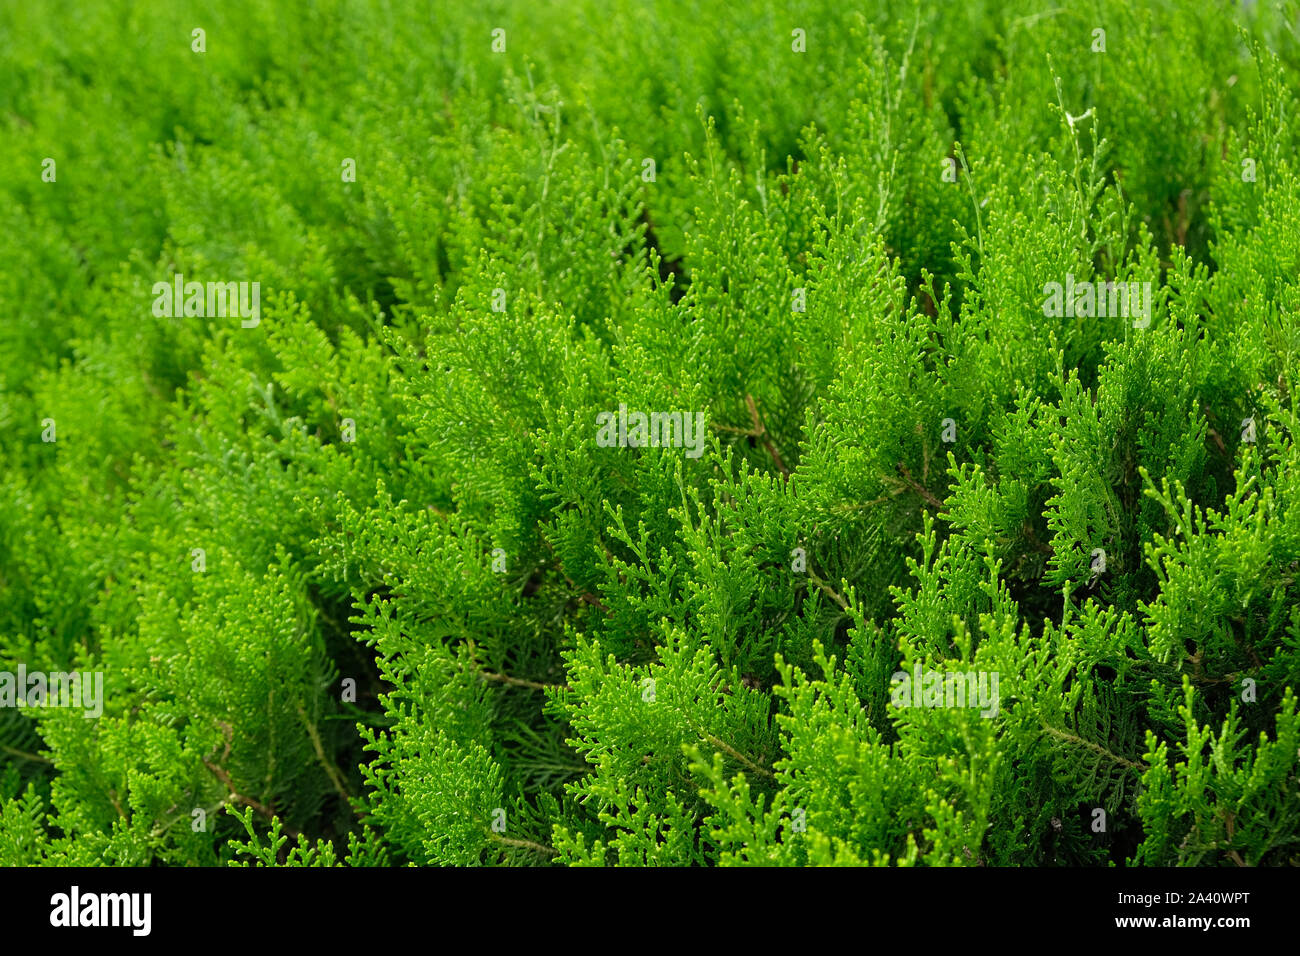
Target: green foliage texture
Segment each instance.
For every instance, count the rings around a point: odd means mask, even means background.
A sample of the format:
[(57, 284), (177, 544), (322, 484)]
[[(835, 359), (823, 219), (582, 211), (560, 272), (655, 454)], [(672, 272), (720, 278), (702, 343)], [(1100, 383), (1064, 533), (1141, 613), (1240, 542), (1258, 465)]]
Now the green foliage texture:
[[(0, 667), (104, 673), (103, 715), (64, 708), (0, 708), (0, 865), (1294, 865), (1300, 862), (1300, 447), (1300, 13), (1293, 4), (1190, 0), (941, 3), (738, 0), (412, 3), (407, 0), (75, 0), (0, 5)], [(154, 316), (152, 286), (178, 274), (200, 281), (259, 281), (262, 319)], [(998, 712), (893, 705), (890, 675), (915, 668), (1000, 674)], [(705, 449), (599, 446), (595, 417), (619, 408), (705, 413)], [(1044, 288), (1064, 279), (1152, 283), (1150, 322), (1045, 314)]]

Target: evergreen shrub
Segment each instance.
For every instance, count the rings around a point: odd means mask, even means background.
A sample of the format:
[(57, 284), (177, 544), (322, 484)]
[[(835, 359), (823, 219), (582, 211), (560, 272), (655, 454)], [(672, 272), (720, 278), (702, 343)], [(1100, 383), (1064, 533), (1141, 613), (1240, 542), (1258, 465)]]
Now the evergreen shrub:
[[(420, 4), (401, 0), (74, 0), (0, 6), (0, 757), (0, 865), (1294, 865), (1300, 862), (1300, 449), (1300, 45), (1296, 4), (1210, 0), (972, 3), (601, 0)], [(102, 676), (98, 715), (16, 682), (24, 674)]]

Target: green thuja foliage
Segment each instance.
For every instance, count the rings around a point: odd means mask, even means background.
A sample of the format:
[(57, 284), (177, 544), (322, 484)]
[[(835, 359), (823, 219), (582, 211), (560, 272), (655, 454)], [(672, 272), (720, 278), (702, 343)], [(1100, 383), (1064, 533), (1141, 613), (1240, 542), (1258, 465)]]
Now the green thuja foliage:
[[(248, 0), (216, 5), (110, 2), (0, 8), (0, 859), (0, 865), (408, 866), (475, 865), (1247, 866), (1300, 864), (1300, 376), (1300, 45), (1295, 4), (1230, 2), (969, 4), (584, 0), (557, 5)], [(202, 296), (160, 306), (176, 278), (235, 290), (227, 309)], [(238, 283), (258, 283), (258, 312), (241, 311)], [(54, 682), (76, 672), (77, 700)]]

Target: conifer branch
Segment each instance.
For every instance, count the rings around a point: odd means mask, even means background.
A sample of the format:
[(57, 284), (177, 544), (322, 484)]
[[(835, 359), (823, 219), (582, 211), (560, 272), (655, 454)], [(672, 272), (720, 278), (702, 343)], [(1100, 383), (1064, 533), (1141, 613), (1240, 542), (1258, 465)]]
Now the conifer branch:
[[(1227, 810), (1223, 817), (1225, 825), (1225, 831), (1228, 841), (1234, 840), (1235, 824), (1235, 815), (1231, 810)], [(1234, 848), (1226, 850), (1226, 854), (1240, 867), (1246, 867), (1247, 863), (1242, 858), (1237, 850)]]
[(527, 849), (552, 855), (558, 855), (559, 851), (552, 847), (532, 841), (521, 839), (506, 837), (496, 833), (491, 833), (491, 839), (498, 843), (509, 846)]
[(760, 440), (772, 458), (777, 468), (784, 477), (788, 478), (790, 473), (783, 459), (773, 443), (763, 421), (760, 416), (752, 395), (746, 393), (745, 398), (752, 420), (752, 427), (747, 429), (727, 425), (719, 423), (710, 423), (710, 427), (716, 430), (739, 435), (753, 439)]
[(937, 511), (942, 512), (945, 504), (926, 488), (915, 480), (907, 466), (901, 462), (896, 467), (906, 484), (917, 494)]
[[(254, 798), (239, 793), (227, 771), (206, 758), (201, 758), (204, 764), (229, 791), (229, 797), (227, 802), (231, 801), (251, 808), (261, 816), (268, 821), (276, 819), (274, 811), (264, 804)], [(296, 838), (301, 832), (282, 823), (285, 832)]]
[(555, 688), (567, 688), (565, 684), (547, 684), (513, 677), (508, 675), (491, 672), (476, 668), (476, 673), (484, 679), (506, 684), (538, 690), (545, 690)]
[(469, 638), (466, 642), (469, 648), (471, 663), (476, 674), (484, 679), (515, 686), (544, 691), (550, 689), (567, 689), (567, 684), (548, 684), (515, 677), (486, 670), (479, 666), (476, 655), (476, 648), (473, 640)]
[[(232, 801), (251, 808), (266, 820), (273, 821), (277, 817), (272, 809), (254, 798), (239, 793), (228, 771), (210, 759), (217, 752), (215, 747), (209, 757), (201, 758), (204, 765), (227, 789), (229, 796), (226, 802)], [(229, 757), (233, 735), (233, 728), (223, 721), (217, 721), (226, 738), (221, 760), (225, 761)], [(300, 836), (300, 831), (285, 825), (281, 821), (284, 831), (294, 837)]]
[(828, 510), (834, 513), (841, 513), (861, 511), (889, 501), (891, 496), (883, 496), (864, 502), (843, 502), (830, 506)]
[(318, 760), (337, 791), (347, 804), (351, 807), (353, 798), (345, 786), (341, 773), (325, 753), (318, 730), (314, 723), (309, 720), (303, 707), (299, 705), (297, 709), (300, 717), (303, 721), (315, 750)]
[(790, 473), (783, 460), (770, 438), (765, 425), (760, 416), (753, 396), (747, 393), (745, 397), (751, 415), (754, 430), (753, 437), (760, 439), (771, 456), (778, 469), (784, 477), (788, 478)]
[(752, 770), (774, 780), (775, 774), (768, 769), (758, 764), (715, 735), (706, 733), (704, 737), (707, 741), (725, 752)]
[(567, 574), (554, 550), (554, 546), (544, 535), (541, 539), (543, 543), (556, 557), (555, 569), (560, 573), (573, 591), (577, 592), (580, 600), (608, 614), (609, 609), (600, 598), (578, 584)]
[[(606, 613), (609, 613), (609, 608), (599, 598), (587, 591), (583, 591), (579, 596), (582, 601)], [(569, 579), (571, 584), (574, 583)]]
[(1048, 555), (1049, 557), (1055, 554), (1053, 548), (1049, 545), (1042, 542), (1038, 537), (1030, 521), (1025, 521), (1022, 526), (1022, 530), (1026, 540), (1034, 551)]
[[(1234, 628), (1229, 628), (1229, 634), (1237, 645), (1249, 658), (1256, 669), (1264, 666), (1252, 644), (1248, 643), (1242, 635)], [(1246, 627), (1247, 623), (1243, 615), (1233, 616), (1232, 621)]]
[(0, 745), (0, 751), (25, 760), (52, 765), (52, 761), (47, 758), (1, 744)]
[(849, 605), (846, 599), (841, 595), (830, 585), (811, 570), (807, 568), (804, 572), (808, 579), (814, 583), (838, 605), (844, 611), (849, 611)]
[(1127, 759), (1114, 753), (1108, 749), (1102, 746), (1075, 735), (1051, 726), (1044, 723), (1043, 728), (1050, 735), (1068, 743), (1085, 748), (1113, 762), (1138, 773), (1144, 772), (1146, 768), (1141, 764)]

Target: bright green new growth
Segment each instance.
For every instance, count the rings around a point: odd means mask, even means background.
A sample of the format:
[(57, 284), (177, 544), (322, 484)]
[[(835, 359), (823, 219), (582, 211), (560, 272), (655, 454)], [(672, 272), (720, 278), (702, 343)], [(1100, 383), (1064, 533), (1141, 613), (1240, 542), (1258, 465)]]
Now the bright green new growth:
[[(1295, 6), (1203, 2), (995, 5), (714, 2), (682, 8), (646, 0), (496, 5), (240, 1), (189, 11), (165, 4), (8, 5), (0, 14), (0, 351), (0, 671), (102, 671), (105, 710), (0, 707), (0, 865), (734, 865), (1294, 865), (1300, 862), (1300, 454), (1296, 447), (1300, 344), (1300, 47)], [(195, 281), (260, 282), (262, 320), (153, 315), (151, 287), (179, 273)], [(599, 447), (596, 416), (619, 409), (706, 414), (706, 449)], [(895, 706), (892, 675), (916, 671), (997, 674), (997, 708)], [(1071, 281), (1151, 283), (1150, 317), (1046, 314), (1046, 287)]]

